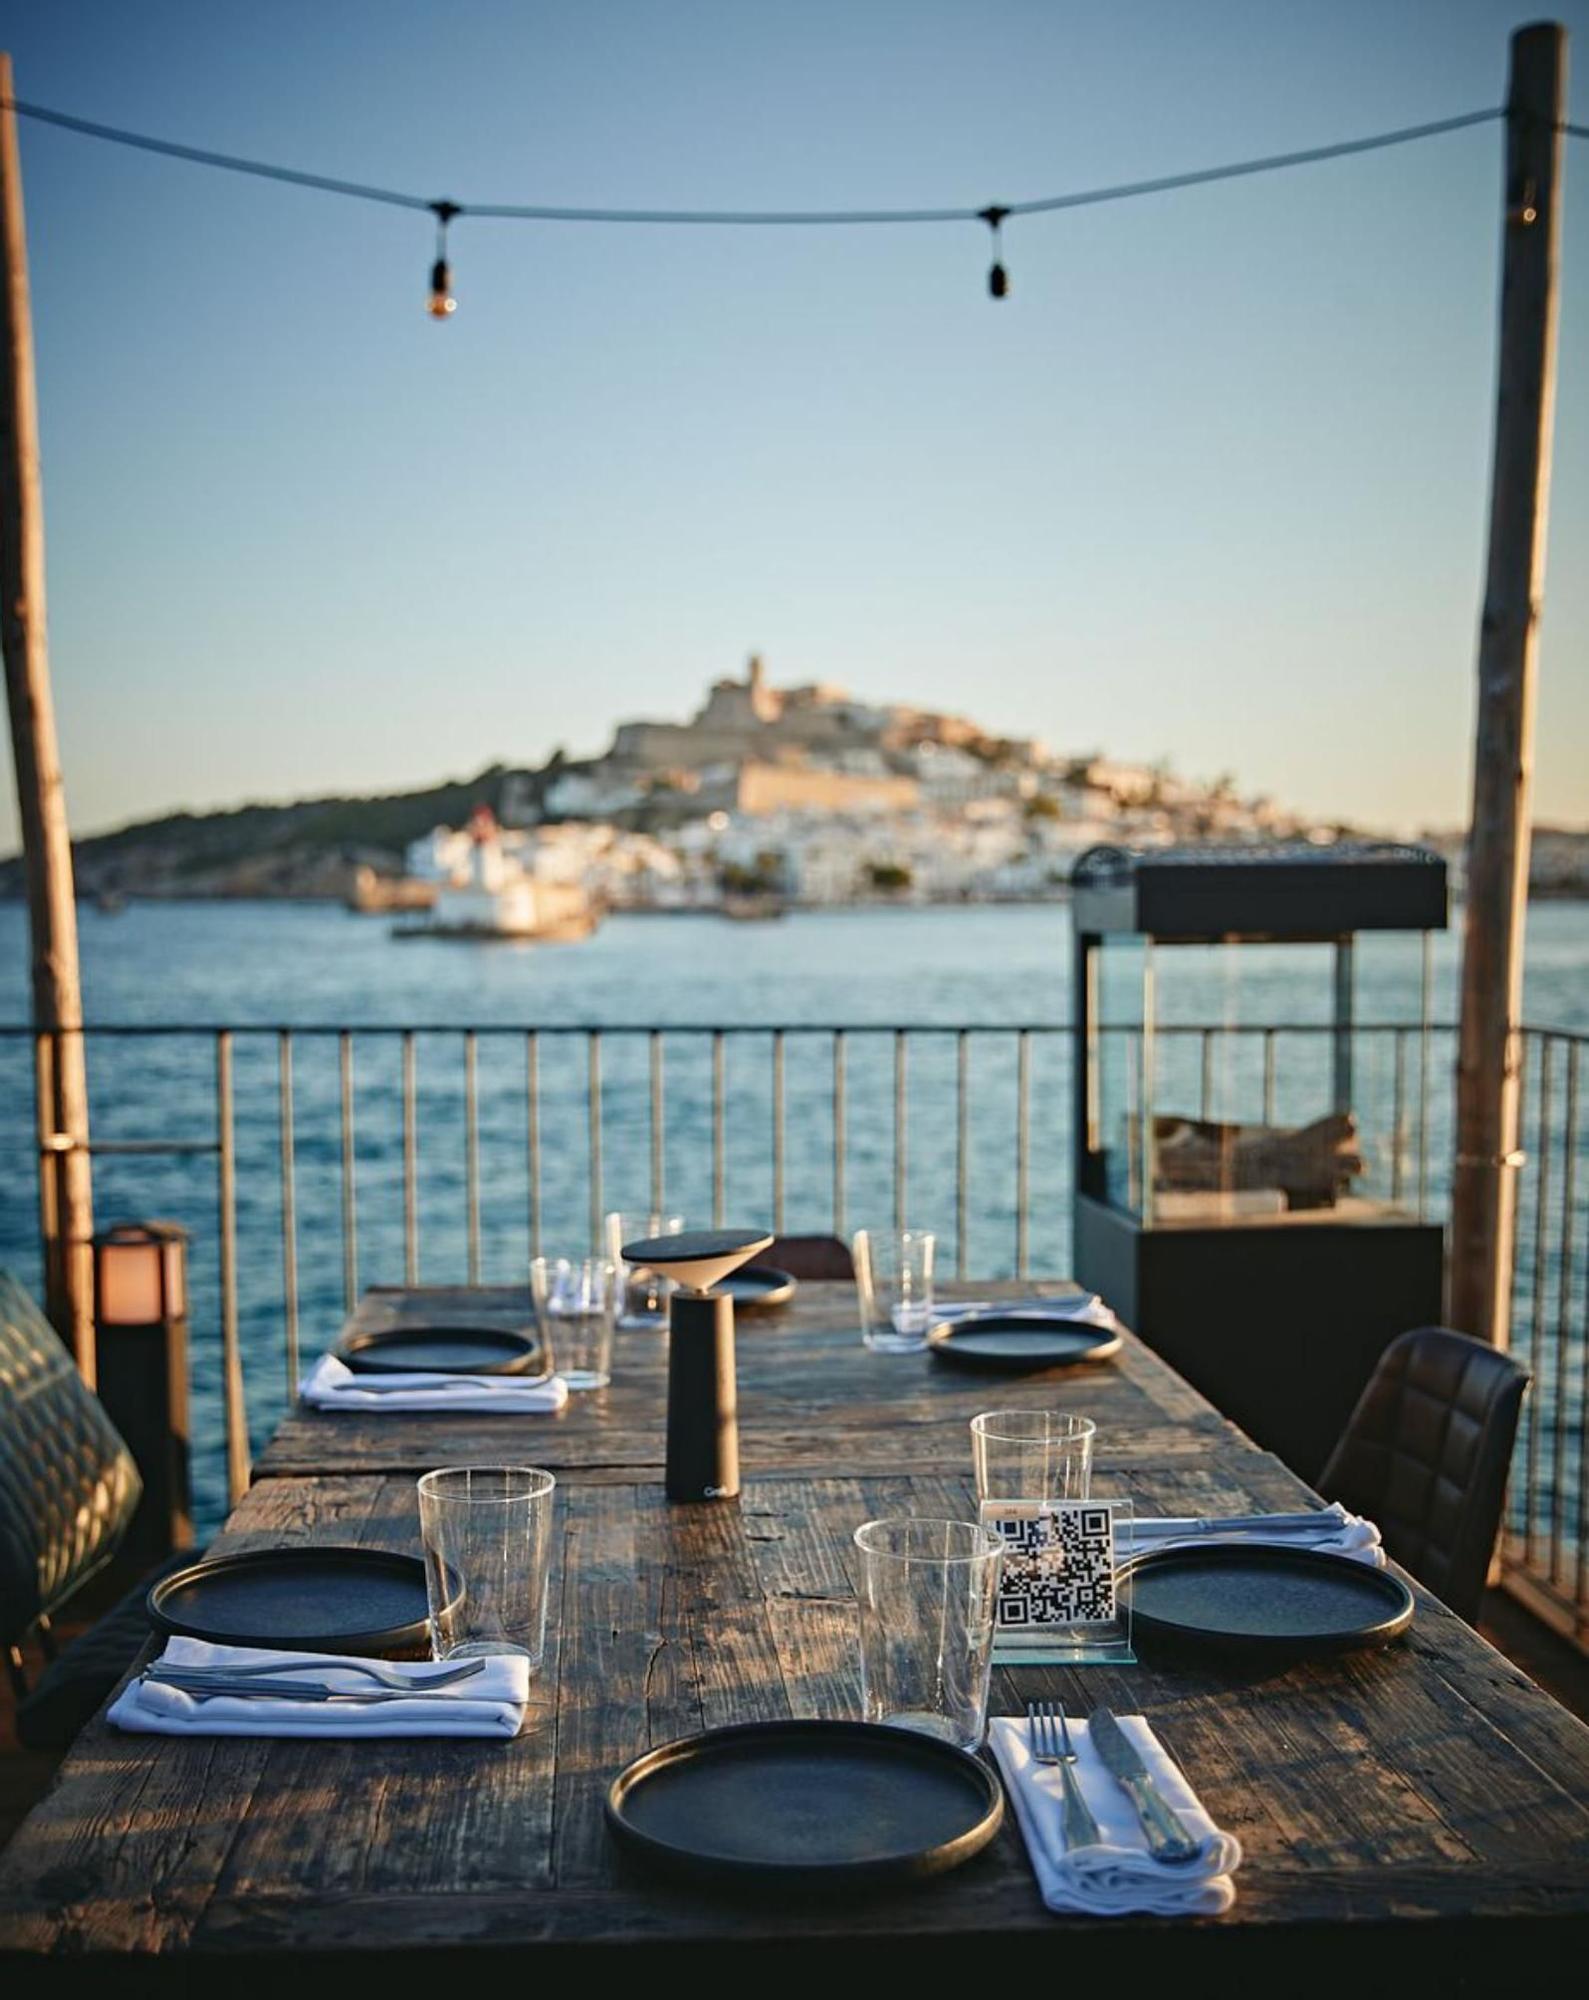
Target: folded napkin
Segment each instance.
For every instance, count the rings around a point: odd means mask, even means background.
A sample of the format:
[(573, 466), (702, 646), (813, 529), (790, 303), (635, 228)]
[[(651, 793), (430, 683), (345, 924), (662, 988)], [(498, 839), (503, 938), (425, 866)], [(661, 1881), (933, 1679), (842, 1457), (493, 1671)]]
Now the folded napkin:
[(384, 1372), (378, 1376), (355, 1373), (329, 1351), (301, 1379), (298, 1392), (305, 1403), (320, 1409), (394, 1410), (455, 1410), (463, 1412), (546, 1412), (559, 1410), (568, 1400), (568, 1386), (558, 1377), (484, 1376), (426, 1372)]
[(1343, 1555), (1371, 1566), (1385, 1567), (1386, 1558), (1378, 1525), (1349, 1511), (1338, 1503), (1301, 1513), (1199, 1518), (1195, 1517), (1139, 1518), (1119, 1531), (1127, 1553), (1144, 1554), (1169, 1545), (1183, 1546), (1210, 1543), (1235, 1543), (1278, 1546)]
[[(203, 1736), (406, 1737), (514, 1737), (521, 1727), (528, 1694), (529, 1662), (521, 1656), (490, 1656), (481, 1672), (463, 1681), (394, 1701), (321, 1703), (299, 1698), (201, 1697), (138, 1678), (129, 1683), (108, 1711), (110, 1721), (129, 1732)], [(214, 1645), (184, 1637), (172, 1637), (154, 1666), (215, 1669), (287, 1664), (339, 1691), (370, 1694), (377, 1686), (367, 1675), (345, 1669), (351, 1657)], [(414, 1677), (417, 1689), (438, 1664), (380, 1662), (383, 1667)]]
[(955, 1322), (985, 1314), (996, 1314), (1002, 1317), (1029, 1317), (1042, 1320), (1064, 1320), (1116, 1330), (1120, 1324), (1112, 1309), (1096, 1294), (1079, 1293), (1050, 1297), (1039, 1297), (1007, 1301), (950, 1302), (933, 1306), (931, 1317), (934, 1322)]
[(1069, 1728), (1078, 1761), (1072, 1768), (1101, 1832), (1099, 1844), (1067, 1851), (1063, 1832), (1063, 1784), (1061, 1768), (1034, 1763), (1025, 1722), (999, 1717), (990, 1722), (990, 1745), (1005, 1781), (1045, 1905), (1058, 1914), (1219, 1915), (1236, 1900), (1232, 1875), (1242, 1859), (1238, 1840), (1217, 1829), (1143, 1717), (1120, 1716), (1121, 1727), (1148, 1764), (1163, 1797), (1201, 1847), (1194, 1861), (1172, 1864), (1152, 1860), (1132, 1803), (1093, 1751), (1086, 1722), (1072, 1721)]

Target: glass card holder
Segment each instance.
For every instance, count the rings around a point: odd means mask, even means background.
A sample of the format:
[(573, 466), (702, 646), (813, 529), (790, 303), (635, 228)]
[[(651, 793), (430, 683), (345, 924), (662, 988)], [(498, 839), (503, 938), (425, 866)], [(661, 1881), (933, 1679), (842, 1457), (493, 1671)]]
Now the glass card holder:
[(1128, 1499), (1094, 1499), (1035, 1503), (995, 1498), (980, 1504), (979, 1519), (1004, 1542), (1004, 1558), (996, 1610), (993, 1660), (995, 1665), (1050, 1665), (1135, 1664), (1131, 1630), (1131, 1587), (1128, 1560), (1134, 1504)]

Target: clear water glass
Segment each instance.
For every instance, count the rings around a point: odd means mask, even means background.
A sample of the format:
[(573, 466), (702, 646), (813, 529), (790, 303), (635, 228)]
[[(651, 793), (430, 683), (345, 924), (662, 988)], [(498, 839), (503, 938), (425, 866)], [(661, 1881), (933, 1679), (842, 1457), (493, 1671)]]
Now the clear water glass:
[(684, 1217), (642, 1212), (609, 1212), (604, 1219), (604, 1247), (607, 1258), (620, 1267), (622, 1286), (620, 1313), (624, 1320), (666, 1322), (668, 1297), (673, 1283), (649, 1267), (625, 1265), (621, 1255), (622, 1244), (682, 1233)]
[(996, 1602), (1003, 1546), (998, 1534), (974, 1522), (913, 1518), (876, 1519), (855, 1530), (863, 1702), (866, 1720), (912, 1728), (970, 1750), (980, 1746), (985, 1732)]
[(1096, 1424), (1077, 1415), (1033, 1409), (1015, 1409), (978, 1414), (970, 1423), (979, 1500), (1037, 1503), (1089, 1499)]
[(618, 1266), (601, 1257), (581, 1260), (535, 1258), (530, 1265), (530, 1282), (538, 1328), (552, 1367), (573, 1392), (603, 1388), (611, 1382), (612, 1349), (620, 1286)]
[(934, 1233), (916, 1230), (866, 1231), (856, 1231), (852, 1246), (865, 1346), (881, 1352), (915, 1352), (924, 1348), (933, 1313)]
[(432, 1653), (438, 1659), (521, 1654), (535, 1671), (544, 1661), (555, 1481), (551, 1472), (525, 1466), (448, 1467), (426, 1473), (418, 1482), (421, 1535), (425, 1563)]

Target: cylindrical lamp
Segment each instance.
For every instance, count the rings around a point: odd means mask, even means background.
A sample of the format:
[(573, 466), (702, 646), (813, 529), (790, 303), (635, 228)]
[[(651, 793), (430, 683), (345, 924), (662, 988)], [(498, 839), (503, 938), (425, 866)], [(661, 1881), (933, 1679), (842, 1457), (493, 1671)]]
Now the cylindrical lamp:
[(186, 1230), (171, 1221), (117, 1222), (93, 1238), (98, 1396), (132, 1453), (144, 1481), (144, 1493), (123, 1547), (126, 1558), (144, 1568), (192, 1540), (189, 1453)]
[(676, 1282), (668, 1303), (670, 1329), (665, 1488), (669, 1500), (684, 1502), (733, 1499), (740, 1493), (733, 1296), (714, 1290), (721, 1280), (774, 1242), (770, 1233), (746, 1230), (714, 1230), (655, 1237), (620, 1248), (625, 1263), (643, 1264)]

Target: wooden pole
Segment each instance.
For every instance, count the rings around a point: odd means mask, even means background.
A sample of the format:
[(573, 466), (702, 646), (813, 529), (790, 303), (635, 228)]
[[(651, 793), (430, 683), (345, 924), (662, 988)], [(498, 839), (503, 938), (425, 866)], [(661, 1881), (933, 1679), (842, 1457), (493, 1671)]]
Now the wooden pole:
[(0, 622), (30, 922), (33, 1021), (36, 1033), (41, 1216), (47, 1308), (91, 1386), (95, 1378), (92, 1300), (92, 1210), (86, 1078), (72, 860), (49, 677), (46, 626), (44, 534), (33, 346), (19, 150), (10, 58), (0, 53), (0, 230), (3, 234), (3, 369), (0, 373)]
[(1520, 1123), (1520, 1014), (1530, 841), (1530, 804), (1539, 617), (1543, 591), (1556, 356), (1561, 131), (1566, 91), (1566, 31), (1543, 22), (1519, 30), (1511, 40), (1498, 376), (1487, 577), (1478, 654), (1478, 697), (1471, 823), (1468, 847), (1448, 1313), (1453, 1326), (1503, 1347), (1508, 1342)]

